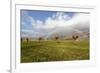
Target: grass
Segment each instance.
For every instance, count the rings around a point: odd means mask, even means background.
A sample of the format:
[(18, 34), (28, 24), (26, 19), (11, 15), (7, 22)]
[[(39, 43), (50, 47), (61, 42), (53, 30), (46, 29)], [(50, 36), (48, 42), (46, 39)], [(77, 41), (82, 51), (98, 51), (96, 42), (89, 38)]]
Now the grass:
[(55, 61), (62, 61), (77, 60), (88, 60), (89, 58), (89, 41), (87, 40), (76, 41), (72, 40), (50, 40), (52, 41), (48, 40), (50, 41), (28, 41), (30, 42), (22, 41), (21, 44), (21, 62), (23, 63), (36, 62), (40, 62)]

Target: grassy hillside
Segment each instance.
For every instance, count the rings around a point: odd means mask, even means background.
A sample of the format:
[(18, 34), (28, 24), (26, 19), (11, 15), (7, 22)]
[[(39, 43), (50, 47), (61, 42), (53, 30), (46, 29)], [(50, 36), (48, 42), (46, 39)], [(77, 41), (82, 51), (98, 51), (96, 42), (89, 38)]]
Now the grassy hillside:
[(33, 62), (39, 62), (54, 61), (62, 61), (77, 60), (88, 60), (89, 58), (89, 41), (87, 40), (76, 41), (72, 40), (56, 40), (46, 41), (40, 40), (42, 41), (28, 41), (30, 42), (22, 41), (21, 44), (21, 61), (22, 63)]

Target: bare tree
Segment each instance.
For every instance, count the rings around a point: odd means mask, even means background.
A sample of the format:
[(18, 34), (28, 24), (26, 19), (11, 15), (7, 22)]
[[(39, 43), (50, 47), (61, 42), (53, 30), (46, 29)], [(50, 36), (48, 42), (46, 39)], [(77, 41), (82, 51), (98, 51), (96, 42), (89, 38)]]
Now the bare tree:
[(21, 43), (23, 41), (22, 37), (21, 39)]
[(76, 35), (77, 36), (72, 36), (72, 39), (76, 40), (80, 37)]
[(76, 36), (76, 41), (79, 37), (80, 36)]
[(57, 40), (60, 38), (57, 36), (54, 38)]
[(40, 37), (38, 39), (39, 41), (43, 39), (44, 38)]
[(30, 39), (26, 38), (26, 41), (29, 42), (29, 40)]

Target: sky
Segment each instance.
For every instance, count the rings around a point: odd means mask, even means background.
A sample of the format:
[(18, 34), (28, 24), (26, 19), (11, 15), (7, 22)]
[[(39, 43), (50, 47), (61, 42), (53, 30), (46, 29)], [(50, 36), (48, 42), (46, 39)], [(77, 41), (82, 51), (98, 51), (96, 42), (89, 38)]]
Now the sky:
[(67, 12), (53, 11), (47, 11), (31, 10), (21, 10), (20, 13), (21, 17), (20, 21), (21, 19), (21, 37), (46, 37), (51, 35), (55, 33), (58, 33), (62, 35), (66, 33), (67, 34), (72, 32), (70, 31), (84, 32), (82, 31), (89, 30), (89, 20), (90, 14), (88, 13), (71, 12)]

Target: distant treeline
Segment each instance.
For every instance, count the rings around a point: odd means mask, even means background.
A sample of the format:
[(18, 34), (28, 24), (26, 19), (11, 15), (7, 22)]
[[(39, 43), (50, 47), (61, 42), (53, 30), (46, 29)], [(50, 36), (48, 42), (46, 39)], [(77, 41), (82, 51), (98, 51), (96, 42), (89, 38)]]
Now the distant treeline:
[[(58, 36), (57, 36), (52, 39), (46, 39), (43, 37), (38, 37), (37, 39), (27, 38), (21, 38), (21, 41), (25, 41), (29, 42), (27, 41), (38, 40), (38, 41), (45, 40), (63, 40)], [(75, 40), (79, 39), (79, 36), (77, 35), (73, 35), (72, 37), (63, 39), (64, 40)]]

